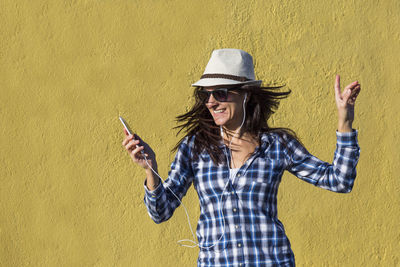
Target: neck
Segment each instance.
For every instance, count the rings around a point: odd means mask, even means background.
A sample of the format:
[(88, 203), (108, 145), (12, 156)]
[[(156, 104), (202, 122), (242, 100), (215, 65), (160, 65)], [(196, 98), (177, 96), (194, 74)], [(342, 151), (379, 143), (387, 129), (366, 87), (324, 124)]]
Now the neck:
[(234, 127), (228, 127), (222, 126), (223, 130), (225, 134), (230, 136), (235, 135), (233, 136), (238, 136), (240, 131), (240, 126)]
[(239, 136), (239, 132), (240, 134), (239, 128), (241, 127), (233, 128), (235, 129), (225, 127), (223, 126), (224, 139), (228, 141), (228, 142), (232, 141), (232, 142), (236, 143), (241, 140), (246, 141), (250, 141), (254, 139), (252, 135), (251, 134), (247, 132), (243, 133), (242, 137), (240, 139)]

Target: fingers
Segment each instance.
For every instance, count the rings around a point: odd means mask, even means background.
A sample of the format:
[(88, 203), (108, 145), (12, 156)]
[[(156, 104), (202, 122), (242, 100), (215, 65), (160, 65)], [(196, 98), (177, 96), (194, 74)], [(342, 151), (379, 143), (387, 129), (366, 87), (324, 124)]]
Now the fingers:
[[(123, 141), (122, 144), (129, 153), (131, 153), (135, 154), (133, 152), (137, 145), (138, 146), (141, 142), (141, 140), (139, 136), (135, 135), (136, 137), (136, 138), (132, 135), (130, 135), (128, 134)], [(144, 146), (139, 146), (142, 148), (144, 149)], [(149, 155), (145, 153), (144, 153), (147, 157)], [(127, 133), (126, 130), (125, 133)]]
[(144, 158), (145, 157), (138, 157), (138, 155), (141, 155), (141, 151), (144, 150), (144, 146), (141, 146), (137, 147), (130, 153), (134, 155), (134, 157), (137, 161)]
[(347, 103), (353, 105), (354, 105), (357, 97), (361, 89), (360, 85), (358, 85), (350, 90), (349, 88), (344, 99), (345, 103)]
[(128, 152), (128, 153), (132, 154), (136, 157), (137, 152), (139, 152), (144, 149), (144, 146), (136, 146), (139, 145), (140, 141), (139, 140), (131, 139), (134, 137), (128, 137), (128, 138), (124, 140), (123, 144)]
[(341, 98), (340, 89), (340, 76), (338, 75), (336, 75), (335, 86), (335, 97), (337, 98)]
[(136, 145), (140, 143), (140, 141), (133, 138), (135, 137), (131, 135), (129, 135), (123, 140), (122, 145), (128, 150), (133, 146), (131, 145)]
[(138, 145), (140, 141), (138, 140), (130, 140), (132, 141), (128, 141), (130, 142), (125, 146), (128, 151), (132, 150), (132, 149), (136, 148), (136, 145)]
[[(136, 139), (141, 140), (141, 139), (137, 134), (133, 133), (131, 134), (133, 134), (132, 137), (134, 137)], [(126, 136), (126, 137), (130, 137), (129, 133), (128, 132), (125, 128), (123, 128), (124, 132)]]
[(360, 88), (360, 83), (359, 85), (358, 81), (355, 81), (347, 86), (344, 91), (343, 95), (344, 95), (343, 99), (347, 102), (347, 100), (348, 100), (352, 98), (357, 94), (357, 96), (359, 92), (361, 87)]
[(350, 94), (349, 99), (351, 104), (354, 104), (358, 95), (361, 90), (361, 87), (359, 83), (352, 91), (351, 96)]
[(122, 143), (123, 146), (125, 146), (129, 141), (133, 139), (133, 136), (131, 135), (127, 135), (129, 136), (126, 136)]
[[(123, 128), (125, 135), (126, 136), (122, 144), (125, 146), (126, 143), (130, 141), (129, 140), (133, 139), (137, 139), (140, 140), (139, 136), (138, 136), (133, 133), (133, 135), (130, 135), (126, 129), (124, 128)], [(134, 137), (136, 136), (137, 138)]]
[[(138, 140), (133, 139), (133, 136), (129, 136), (127, 137), (126, 137), (122, 143), (122, 144), (128, 152), (136, 156), (137, 151), (139, 151), (139, 152), (144, 149), (144, 146), (135, 147), (140, 144), (140, 141)], [(145, 153), (146, 157), (147, 156), (149, 155)]]
[[(134, 162), (144, 168), (147, 169), (146, 163), (149, 167), (151, 167), (147, 160), (147, 156), (148, 158), (150, 154), (144, 153), (145, 147), (143, 146), (138, 146), (141, 142), (139, 136), (135, 135), (129, 135), (125, 129), (124, 127), (124, 131), (126, 136), (122, 143), (122, 145), (123, 145)], [(150, 164), (152, 164), (152, 159), (149, 158)], [(146, 145), (147, 146), (148, 145), (144, 143), (144, 145)]]
[(343, 92), (341, 92), (340, 85), (340, 77), (337, 73), (335, 81), (335, 95), (336, 99), (343, 100), (341, 101), (347, 102), (350, 98), (350, 100), (355, 101), (355, 99), (357, 96), (361, 88), (359, 83), (357, 82), (359, 81), (355, 81), (348, 85), (343, 89)]
[(353, 89), (358, 85), (358, 81), (355, 81), (345, 87), (344, 91), (348, 90), (348, 89), (352, 90)]

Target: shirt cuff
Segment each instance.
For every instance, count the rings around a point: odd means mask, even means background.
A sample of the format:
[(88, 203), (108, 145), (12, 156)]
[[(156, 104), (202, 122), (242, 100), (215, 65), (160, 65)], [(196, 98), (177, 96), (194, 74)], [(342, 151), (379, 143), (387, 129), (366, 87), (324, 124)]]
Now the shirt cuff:
[(160, 179), (158, 186), (153, 190), (149, 190), (147, 187), (147, 179), (145, 179), (144, 184), (145, 194), (147, 198), (151, 201), (156, 200), (161, 196), (164, 189), (163, 185), (162, 187), (162, 182)]
[(351, 132), (338, 132), (340, 131), (336, 130), (337, 141), (337, 144), (340, 146), (358, 146), (358, 130), (354, 129), (353, 128)]

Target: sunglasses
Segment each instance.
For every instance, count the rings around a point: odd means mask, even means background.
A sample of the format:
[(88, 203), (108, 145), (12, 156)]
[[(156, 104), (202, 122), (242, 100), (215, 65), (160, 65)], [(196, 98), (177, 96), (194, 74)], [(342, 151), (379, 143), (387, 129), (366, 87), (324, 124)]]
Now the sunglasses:
[(203, 89), (197, 91), (197, 94), (200, 100), (206, 103), (208, 102), (210, 95), (213, 95), (214, 99), (220, 102), (226, 102), (231, 100), (231, 96), (230, 91), (238, 90), (240, 88), (234, 87), (236, 88), (220, 88), (210, 91)]

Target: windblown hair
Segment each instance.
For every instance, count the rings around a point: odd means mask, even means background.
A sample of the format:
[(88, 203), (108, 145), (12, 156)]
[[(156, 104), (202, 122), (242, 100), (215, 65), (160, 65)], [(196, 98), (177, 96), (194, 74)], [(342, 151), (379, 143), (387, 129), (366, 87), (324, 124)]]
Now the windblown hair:
[[(193, 94), (195, 99), (195, 103), (189, 112), (176, 117), (176, 121), (181, 124), (172, 129), (179, 129), (177, 136), (183, 129), (186, 134), (176, 145), (170, 152), (175, 152), (187, 135), (189, 139), (195, 136), (194, 147), (192, 151), (194, 160), (197, 160), (200, 153), (204, 150), (206, 150), (215, 164), (219, 164), (225, 159), (223, 151), (219, 147), (221, 144), (222, 138), (220, 134), (220, 127), (216, 125), (210, 112), (203, 101), (199, 98), (198, 91), (202, 89), (201, 87), (196, 87)], [(246, 104), (246, 116), (245, 121), (240, 131), (239, 138), (246, 132), (251, 134), (251, 136), (258, 138), (260, 145), (262, 133), (275, 132), (281, 136), (285, 134), (295, 138), (298, 142), (302, 144), (294, 131), (288, 128), (279, 127), (275, 128), (268, 126), (268, 121), (270, 117), (278, 109), (280, 99), (287, 98), (291, 91), (281, 92), (275, 91), (285, 86), (262, 87), (258, 86), (247, 85), (240, 88), (239, 92), (251, 92), (251, 96)]]

